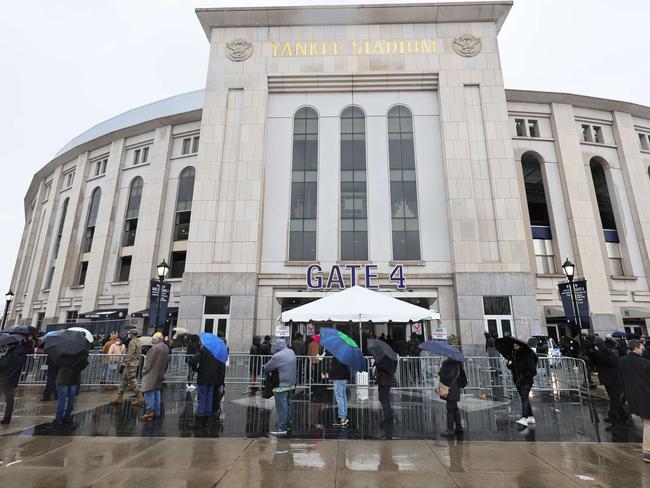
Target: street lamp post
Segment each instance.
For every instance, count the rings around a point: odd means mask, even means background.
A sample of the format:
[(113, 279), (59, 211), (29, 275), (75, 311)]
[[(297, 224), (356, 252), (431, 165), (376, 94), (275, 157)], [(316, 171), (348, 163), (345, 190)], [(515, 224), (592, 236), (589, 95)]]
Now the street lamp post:
[(575, 265), (567, 258), (562, 266), (564, 272), (569, 282), (569, 287), (571, 294), (572, 306), (574, 313), (577, 330), (575, 335), (579, 335), (581, 330), (581, 324), (576, 296), (575, 293), (574, 285)]
[(11, 301), (12, 301), (14, 297), (14, 293), (10, 290), (7, 292), (5, 296), (6, 300), (6, 304), (2, 322), (2, 330), (4, 330), (8, 313)]
[(163, 258), (161, 263), (157, 267), (157, 272), (159, 280), (158, 295), (157, 308), (156, 315), (155, 328), (155, 332), (158, 332), (159, 327), (161, 327), (160, 322), (160, 307), (162, 299), (163, 291), (163, 285), (165, 278), (169, 271), (169, 267)]

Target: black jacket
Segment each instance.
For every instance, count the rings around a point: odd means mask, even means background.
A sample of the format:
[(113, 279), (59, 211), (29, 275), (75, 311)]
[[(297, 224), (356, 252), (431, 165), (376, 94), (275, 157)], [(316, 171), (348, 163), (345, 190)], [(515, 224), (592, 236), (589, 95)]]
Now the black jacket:
[(598, 373), (599, 382), (603, 385), (620, 385), (620, 381), (618, 369), (618, 363), (619, 359), (617, 353), (603, 346), (589, 355)]
[(337, 360), (337, 358), (332, 356), (332, 361), (328, 372), (330, 379), (335, 380), (350, 380), (350, 372), (348, 367)]
[(446, 359), (442, 364), (438, 373), (439, 375), (440, 382), (449, 387), (449, 393), (446, 401), (460, 401), (460, 389), (465, 387), (467, 384), (467, 379), (462, 362)]
[(216, 359), (209, 350), (202, 346), (199, 351), (194, 354), (190, 359), (190, 363), (194, 370), (198, 372), (197, 379), (197, 384), (216, 385), (220, 385), (225, 383), (225, 365)]
[(291, 349), (293, 349), (296, 356), (305, 356), (306, 354), (306, 346), (304, 340), (300, 339), (294, 339), (291, 345)]
[(88, 351), (71, 357), (62, 356), (58, 362), (57, 360), (58, 371), (56, 379), (56, 386), (66, 386), (79, 385), (81, 382), (81, 373), (89, 363), (88, 362)]
[(9, 348), (5, 354), (0, 359), (0, 386), (12, 388), (16, 388), (19, 382), (21, 372), (26, 362), (27, 348), (22, 342), (17, 345)]
[(506, 365), (512, 372), (514, 384), (518, 386), (525, 384), (532, 385), (537, 372), (536, 366), (537, 364), (537, 359), (536, 355), (528, 350), (522, 348), (513, 354), (513, 360)]
[(258, 353), (260, 355), (268, 356), (272, 355), (272, 346), (270, 342), (269, 341), (265, 341), (259, 346)]
[(650, 419), (650, 362), (634, 352), (631, 352), (618, 360), (618, 367), (621, 381), (623, 385), (630, 412), (644, 419)]

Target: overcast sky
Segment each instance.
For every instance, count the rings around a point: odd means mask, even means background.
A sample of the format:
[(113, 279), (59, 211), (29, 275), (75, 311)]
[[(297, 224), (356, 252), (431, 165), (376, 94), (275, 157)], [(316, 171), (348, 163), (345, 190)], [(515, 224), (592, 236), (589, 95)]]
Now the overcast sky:
[[(33, 174), (73, 137), (101, 121), (137, 106), (204, 86), (207, 64), (208, 42), (194, 13), (194, 8), (242, 5), (266, 5), (392, 3), (397, 2), (305, 1), (301, 2), (185, 0), (25, 1), (14, 0), (3, 4), (0, 20), (0, 163), (4, 171), (0, 181), (2, 238), (0, 242), (0, 297), (9, 287), (24, 222), (23, 199)], [(650, 2), (643, 0), (516, 0), (499, 37), (505, 87), (571, 92), (650, 105), (650, 46), (647, 41)]]

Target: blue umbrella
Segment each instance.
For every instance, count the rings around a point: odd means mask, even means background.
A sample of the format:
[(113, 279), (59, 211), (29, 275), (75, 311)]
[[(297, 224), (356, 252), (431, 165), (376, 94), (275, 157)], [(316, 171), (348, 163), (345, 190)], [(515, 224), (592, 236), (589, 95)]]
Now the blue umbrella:
[(227, 348), (225, 344), (221, 338), (211, 333), (201, 333), (200, 338), (203, 345), (213, 356), (217, 360), (225, 364), (228, 359), (228, 352)]
[(466, 359), (459, 350), (445, 342), (439, 341), (427, 341), (420, 344), (417, 347), (423, 350), (428, 351), (434, 354), (447, 357), (453, 360), (462, 362)]
[(627, 336), (628, 335), (624, 332), (620, 331), (616, 331), (611, 334), (613, 338), (626, 338)]
[(366, 371), (366, 361), (360, 349), (352, 346), (344, 340), (336, 329), (328, 328), (320, 328), (320, 342), (321, 346), (330, 352), (338, 361), (356, 371)]

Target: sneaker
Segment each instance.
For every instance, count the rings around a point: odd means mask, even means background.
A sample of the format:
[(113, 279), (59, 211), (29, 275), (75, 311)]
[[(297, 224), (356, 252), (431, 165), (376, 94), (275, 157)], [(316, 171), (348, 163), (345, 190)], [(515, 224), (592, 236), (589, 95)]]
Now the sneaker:
[(527, 418), (527, 424), (530, 425), (535, 425), (536, 422), (534, 417), (532, 416), (531, 416)]
[(187, 392), (188, 391), (192, 391), (196, 390), (196, 386), (191, 384), (186, 387)]
[(523, 417), (516, 421), (516, 423), (520, 424), (524, 426), (528, 426), (528, 419), (527, 417)]
[(269, 433), (273, 436), (278, 437), (286, 436), (288, 432), (287, 430), (281, 430), (283, 431), (277, 430), (276, 431), (272, 431)]
[(349, 420), (347, 419), (343, 419), (345, 420), (341, 420), (340, 425), (340, 426), (344, 428), (348, 427), (349, 423)]
[(337, 418), (333, 423), (332, 425), (335, 427), (340, 427), (342, 425), (342, 421), (338, 416)]
[(643, 453), (643, 461), (647, 463), (650, 463), (650, 453)]
[(10, 420), (6, 419), (2, 419), (0, 422), (0, 424), (4, 425), (8, 425), (10, 422)]

